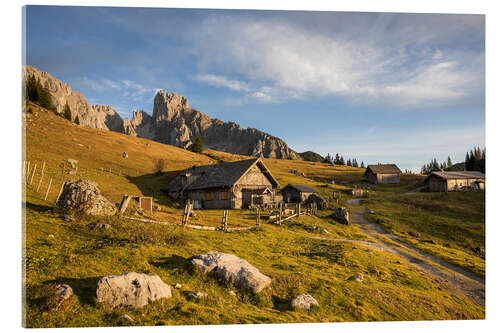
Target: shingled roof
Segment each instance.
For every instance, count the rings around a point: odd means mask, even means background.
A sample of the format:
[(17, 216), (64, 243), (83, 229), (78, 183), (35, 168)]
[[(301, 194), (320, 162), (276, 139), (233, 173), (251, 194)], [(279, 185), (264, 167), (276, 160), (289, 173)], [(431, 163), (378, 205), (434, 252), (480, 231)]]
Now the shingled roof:
[[(257, 164), (262, 171), (273, 185), (273, 187), (277, 187), (280, 185), (264, 164), (260, 158), (255, 158), (231, 162), (223, 162), (215, 164), (198, 166), (194, 166), (184, 170), (168, 185), (167, 190), (169, 191), (188, 190), (192, 190), (208, 188), (229, 187), (235, 184), (253, 165)], [(196, 177), (198, 178), (182, 190), (181, 185), (182, 187), (181, 177), (188, 175)]]
[(308, 192), (317, 193), (317, 190), (306, 185), (298, 184), (289, 184), (284, 188), (289, 187), (291, 187), (299, 191), (300, 192)]
[(444, 179), (485, 179), (485, 174), (482, 173), (478, 171), (434, 171), (428, 176), (435, 176)]
[(402, 173), (400, 169), (394, 164), (377, 164), (375, 165), (368, 165), (365, 174), (370, 170), (375, 174), (385, 174)]

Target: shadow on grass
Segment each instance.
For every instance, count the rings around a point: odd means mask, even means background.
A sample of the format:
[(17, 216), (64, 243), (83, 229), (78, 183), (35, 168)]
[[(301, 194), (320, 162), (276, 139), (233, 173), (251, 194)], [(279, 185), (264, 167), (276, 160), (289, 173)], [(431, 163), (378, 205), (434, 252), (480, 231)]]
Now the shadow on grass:
[(101, 277), (77, 278), (73, 278), (59, 277), (55, 279), (46, 281), (40, 285), (32, 286), (27, 287), (26, 293), (28, 303), (41, 306), (46, 302), (47, 298), (52, 296), (51, 293), (55, 292), (55, 286), (58, 284), (68, 284), (73, 290), (74, 294), (78, 296), (79, 300), (84, 304), (95, 305), (95, 300), (98, 281)]
[(181, 256), (175, 255), (171, 255), (173, 256), (167, 257), (155, 258), (149, 262), (152, 265), (162, 269), (171, 270), (178, 270), (176, 271), (191, 273), (193, 268), (190, 262), (189, 258), (185, 258)]
[(53, 213), (59, 210), (58, 209), (58, 208), (53, 206), (36, 204), (29, 202), (23, 202), (22, 205), (23, 208), (30, 209), (39, 213), (44, 213), (48, 212)]
[(143, 196), (149, 196), (153, 197), (155, 201), (159, 204), (172, 207), (173, 203), (166, 194), (165, 189), (171, 180), (173, 180), (180, 171), (173, 171), (141, 175), (136, 177), (130, 176), (126, 177), (129, 181), (137, 186), (141, 192)]

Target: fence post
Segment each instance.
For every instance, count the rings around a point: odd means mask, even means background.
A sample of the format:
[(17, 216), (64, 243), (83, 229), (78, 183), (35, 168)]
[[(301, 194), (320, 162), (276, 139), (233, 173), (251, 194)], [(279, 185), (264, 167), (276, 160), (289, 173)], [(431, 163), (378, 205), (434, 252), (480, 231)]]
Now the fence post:
[(257, 207), (257, 211), (256, 214), (257, 212), (256, 219), (256, 226), (259, 227), (260, 225), (260, 209), (261, 208)]
[(26, 165), (26, 161), (23, 161), (22, 177), (23, 181), (25, 179)]
[(32, 175), (30, 180), (30, 184), (31, 186), (34, 178), (34, 176), (36, 172), (37, 165), (36, 163), (33, 169)]
[(224, 210), (223, 213), (221, 227), (222, 231), (227, 231), (227, 221), (228, 211), (226, 210)]
[(279, 219), (278, 224), (281, 225), (282, 223), (282, 203), (280, 203), (279, 208)]
[(301, 203), (298, 203), (298, 215), (300, 218), (301, 212)]
[(44, 169), (42, 168), (40, 179), (37, 187), (36, 192), (39, 192), (40, 186), (41, 186), (44, 175), (44, 171), (43, 171)]
[(45, 195), (44, 199), (46, 202), (49, 193), (52, 181), (52, 178), (50, 178), (49, 182)]
[(63, 183), (62, 182), (61, 187), (57, 197), (55, 201), (56, 205), (57, 203), (57, 202), (59, 199), (62, 193), (65, 182), (64, 180)]
[(25, 176), (25, 182), (27, 182), (29, 178), (30, 170), (30, 161), (28, 161), (27, 170)]

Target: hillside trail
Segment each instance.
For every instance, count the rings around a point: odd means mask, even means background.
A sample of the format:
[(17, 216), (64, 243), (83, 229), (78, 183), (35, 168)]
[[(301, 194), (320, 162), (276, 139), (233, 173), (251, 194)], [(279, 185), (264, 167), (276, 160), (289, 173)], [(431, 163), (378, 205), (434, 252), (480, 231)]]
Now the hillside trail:
[[(417, 248), (402, 241), (394, 235), (385, 231), (382, 227), (366, 220), (363, 215), (366, 211), (366, 207), (360, 206), (359, 199), (353, 199), (346, 202), (354, 208), (350, 213), (351, 223), (357, 226), (368, 236), (387, 251), (404, 258), (418, 268), (431, 275), (443, 283), (449, 286), (451, 292), (461, 295), (466, 296), (475, 302), (483, 306), (485, 305), (485, 279), (452, 264), (434, 255), (428, 254)], [(384, 241), (384, 238), (394, 242)]]

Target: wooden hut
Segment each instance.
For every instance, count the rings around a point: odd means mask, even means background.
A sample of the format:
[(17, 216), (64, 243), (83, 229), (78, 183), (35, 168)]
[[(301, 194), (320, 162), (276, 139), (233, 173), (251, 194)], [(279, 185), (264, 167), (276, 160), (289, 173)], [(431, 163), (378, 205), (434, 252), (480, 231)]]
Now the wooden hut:
[(378, 164), (376, 165), (368, 165), (365, 172), (364, 176), (366, 180), (374, 184), (389, 184), (400, 183), (400, 178), (401, 170), (394, 164)]
[(438, 192), (457, 191), (471, 189), (485, 189), (485, 176), (483, 173), (476, 171), (436, 171), (430, 173), (426, 180), (430, 192)]
[(306, 201), (310, 195), (318, 193), (316, 190), (308, 186), (300, 184), (289, 184), (281, 190), (281, 194), (283, 197), (283, 201), (288, 203), (295, 202), (297, 203)]
[(260, 201), (268, 203), (276, 201), (275, 190), (280, 185), (260, 158), (231, 162), (223, 162), (215, 164), (199, 166), (194, 166), (183, 171), (170, 182), (166, 190), (170, 197), (177, 199), (184, 199), (188, 198), (193, 200), (195, 208), (220, 209), (234, 208), (237, 209), (251, 207), (253, 198), (258, 197)]

